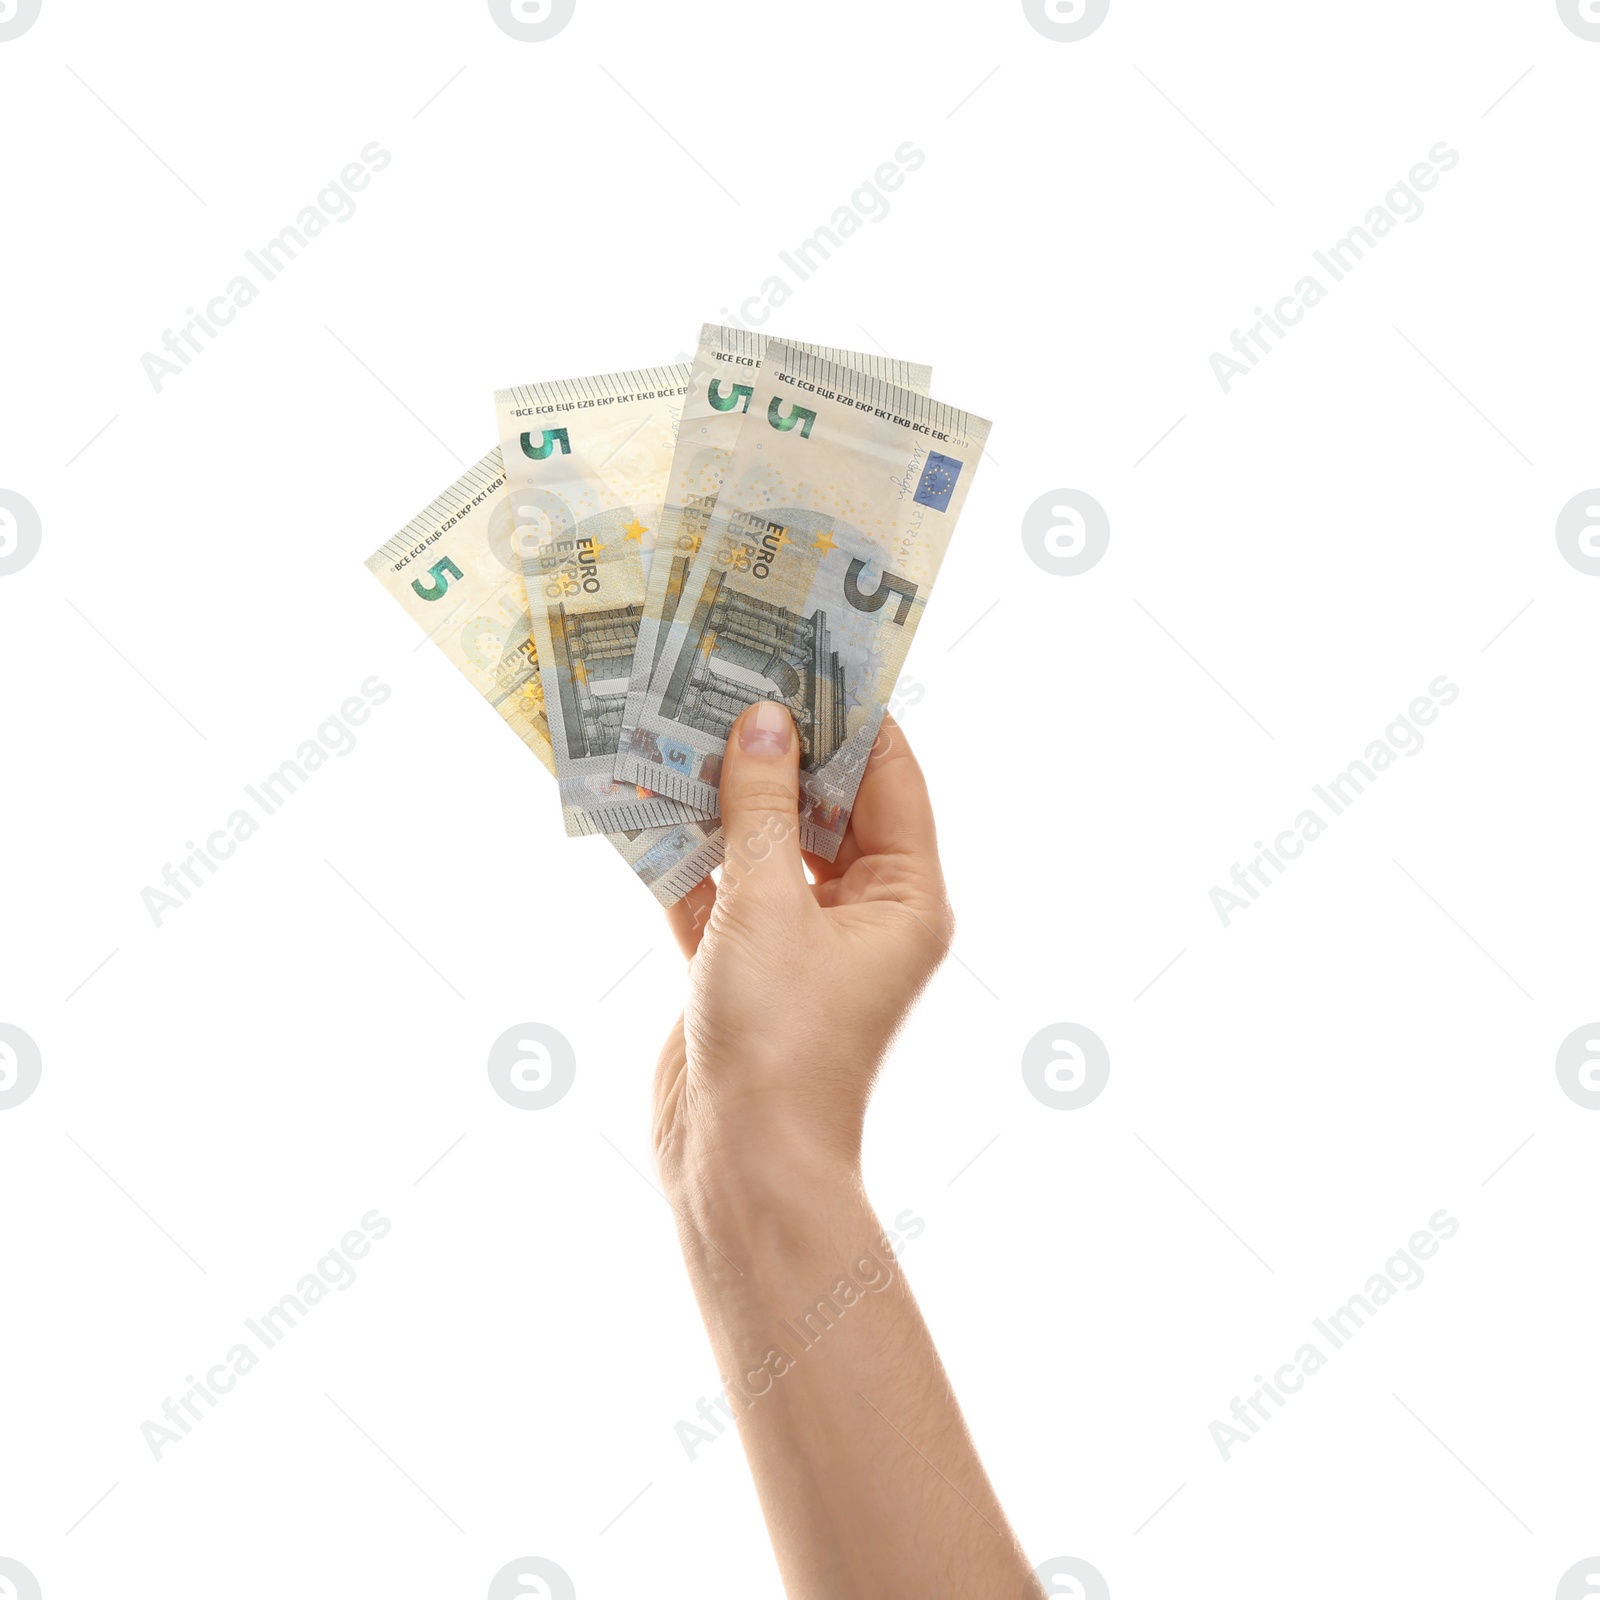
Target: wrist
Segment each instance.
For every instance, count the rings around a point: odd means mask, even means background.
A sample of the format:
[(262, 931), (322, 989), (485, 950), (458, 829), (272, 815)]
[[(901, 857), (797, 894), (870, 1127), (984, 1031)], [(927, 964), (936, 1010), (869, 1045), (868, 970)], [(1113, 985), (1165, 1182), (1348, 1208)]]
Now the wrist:
[(822, 1139), (740, 1123), (699, 1129), (662, 1166), (667, 1192), (674, 1205), (696, 1216), (702, 1210), (751, 1218), (802, 1209), (824, 1197), (855, 1199), (861, 1192), (859, 1141), (843, 1137)]
[(691, 1267), (701, 1262), (713, 1273), (726, 1264), (742, 1275), (753, 1261), (807, 1253), (814, 1247), (824, 1247), (841, 1232), (857, 1233), (859, 1217), (869, 1213), (856, 1148), (796, 1139), (770, 1140), (747, 1127), (725, 1130), (722, 1137), (697, 1136), (691, 1149), (663, 1166), (667, 1196), (679, 1221), (680, 1238)]
[[(688, 1274), (726, 1381), (745, 1373), (754, 1387), (739, 1382), (747, 1395), (771, 1388), (770, 1372), (780, 1377), (808, 1345), (807, 1318), (815, 1308), (827, 1328), (843, 1314), (841, 1307), (878, 1302), (875, 1292), (889, 1288), (899, 1279), (893, 1248), (865, 1196), (855, 1168), (829, 1163), (801, 1174), (793, 1169), (780, 1180), (722, 1179), (699, 1191), (691, 1203), (677, 1209), (679, 1240)], [(851, 1327), (864, 1328), (874, 1320), (862, 1312), (852, 1318)], [(782, 1392), (794, 1394), (792, 1382)]]
[(701, 1200), (742, 1209), (784, 1206), (822, 1188), (835, 1191), (844, 1183), (858, 1187), (865, 1096), (847, 1095), (807, 1074), (791, 1058), (780, 1072), (756, 1072), (748, 1066), (688, 1091), (694, 1103), (662, 1106), (666, 1137), (657, 1136), (660, 1167), (670, 1198), (688, 1204)]

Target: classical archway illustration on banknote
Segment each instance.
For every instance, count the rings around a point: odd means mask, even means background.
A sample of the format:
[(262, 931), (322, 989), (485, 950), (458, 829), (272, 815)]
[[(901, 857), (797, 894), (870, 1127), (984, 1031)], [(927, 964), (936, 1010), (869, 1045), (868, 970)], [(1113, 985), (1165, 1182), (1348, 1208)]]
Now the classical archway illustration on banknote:
[(836, 753), (845, 738), (846, 685), (839, 656), (831, 647), (827, 612), (819, 609), (806, 616), (725, 587), (722, 572), (711, 573), (699, 596), (662, 703), (663, 714), (724, 741), (733, 722), (743, 710), (760, 699), (778, 699), (789, 707), (801, 736), (804, 766), (809, 770), (825, 764)]

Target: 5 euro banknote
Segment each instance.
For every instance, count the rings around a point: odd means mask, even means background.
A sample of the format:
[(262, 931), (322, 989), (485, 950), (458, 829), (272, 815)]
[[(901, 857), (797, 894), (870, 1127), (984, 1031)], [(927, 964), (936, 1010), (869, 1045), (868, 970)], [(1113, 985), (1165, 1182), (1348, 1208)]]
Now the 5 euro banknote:
[(495, 393), (508, 507), (560, 791), (564, 824), (569, 835), (669, 825), (717, 814), (618, 780), (614, 768), (633, 658), (645, 601), (649, 553), (653, 546), (689, 370), (680, 364), (511, 387)]
[[(519, 570), (499, 448), (480, 459), (366, 560), (368, 569), (424, 633), (461, 672), (549, 773), (556, 770)], [(672, 905), (723, 859), (722, 835), (715, 821), (698, 821), (645, 830), (615, 831), (608, 840), (661, 903)]]
[(617, 760), (616, 775), (708, 811), (716, 806), (721, 759), (732, 722), (750, 703), (771, 698), (790, 708), (801, 738), (801, 830), (804, 847), (830, 860), (838, 851), (860, 778), (971, 486), (990, 425), (985, 419), (775, 340), (753, 380), (747, 422), (740, 431), (646, 694)]
[[(660, 513), (648, 570), (646, 595), (623, 717), (623, 747), (636, 724), (696, 553), (702, 544), (735, 443), (748, 414), (755, 374), (759, 371), (770, 338), (755, 331), (708, 323), (702, 327), (690, 372), (670, 468), (655, 501)], [(790, 341), (791, 347), (925, 393), (931, 381), (931, 367), (891, 357)]]

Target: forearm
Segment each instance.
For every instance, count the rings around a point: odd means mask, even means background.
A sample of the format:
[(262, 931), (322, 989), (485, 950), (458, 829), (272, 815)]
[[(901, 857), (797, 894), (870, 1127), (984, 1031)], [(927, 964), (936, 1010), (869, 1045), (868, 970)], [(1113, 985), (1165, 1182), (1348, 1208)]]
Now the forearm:
[(852, 1164), (835, 1157), (747, 1156), (734, 1172), (724, 1160), (714, 1175), (701, 1170), (675, 1196), (686, 1260), (754, 1477), (788, 1591), (797, 1600), (927, 1600), (940, 1595), (1017, 1600), (1038, 1592), (979, 1460), (926, 1327)]

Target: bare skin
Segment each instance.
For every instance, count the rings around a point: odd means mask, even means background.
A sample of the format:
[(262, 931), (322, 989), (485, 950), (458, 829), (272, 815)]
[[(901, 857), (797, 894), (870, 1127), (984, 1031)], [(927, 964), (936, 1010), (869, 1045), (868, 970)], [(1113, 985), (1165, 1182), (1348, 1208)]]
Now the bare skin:
[(690, 967), (686, 1010), (661, 1053), (655, 1084), (655, 1145), (689, 1270), (740, 1431), (788, 1594), (798, 1600), (1024, 1599), (1041, 1593), (984, 1472), (931, 1338), (862, 1186), (859, 1150), (868, 1095), (893, 1037), (945, 954), (953, 931), (925, 782), (899, 728), (886, 718), (835, 863), (802, 852), (797, 825), (798, 745), (786, 710), (766, 703), (748, 709), (732, 730), (720, 784), (728, 857), (719, 888), (707, 879), (668, 914)]

